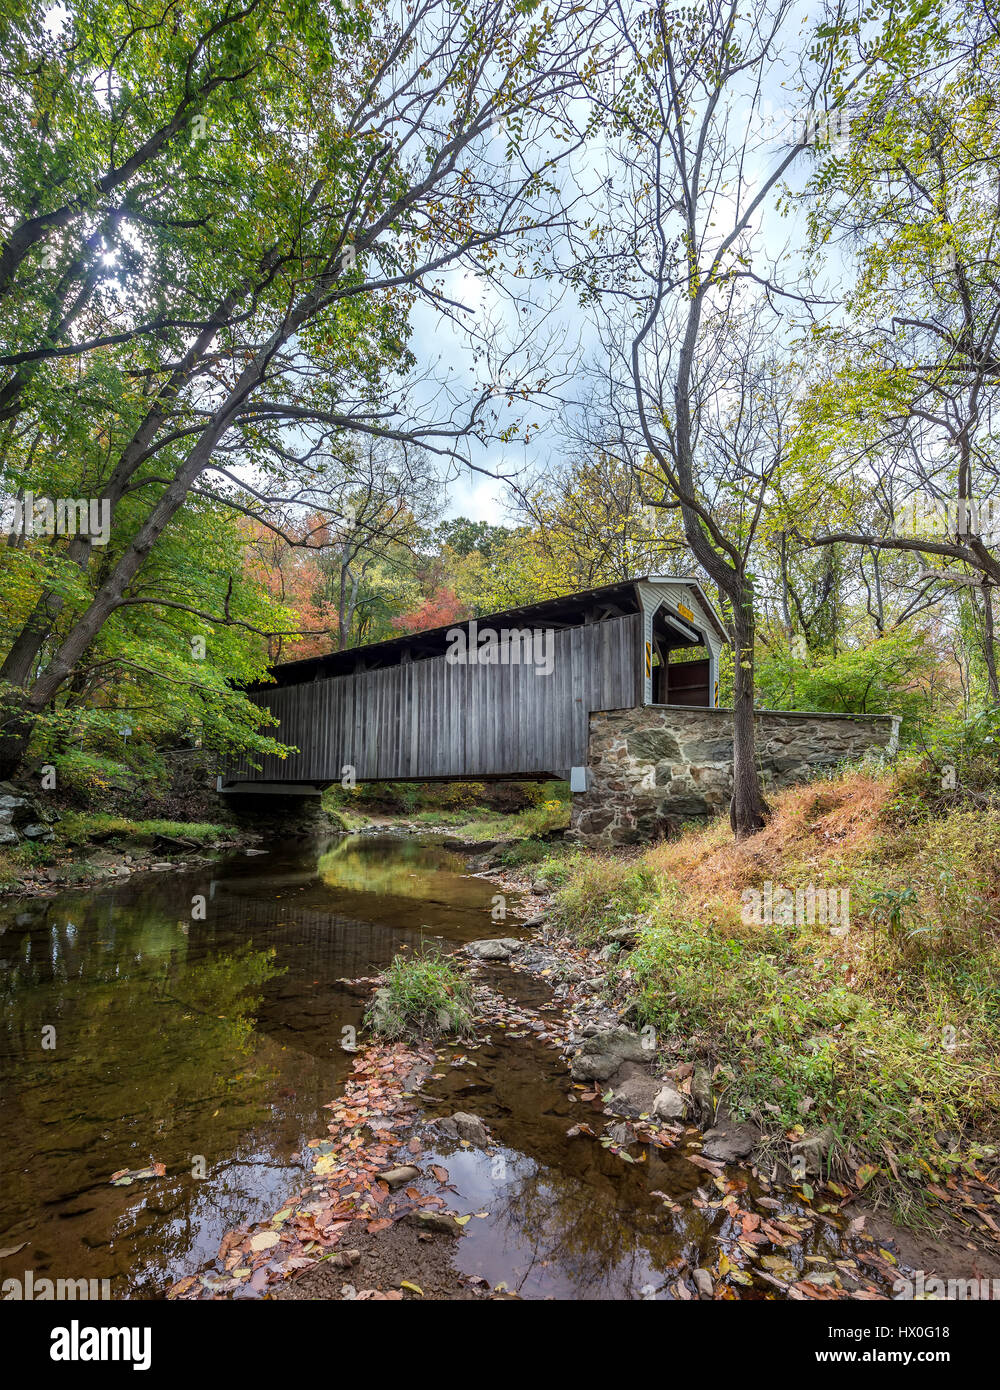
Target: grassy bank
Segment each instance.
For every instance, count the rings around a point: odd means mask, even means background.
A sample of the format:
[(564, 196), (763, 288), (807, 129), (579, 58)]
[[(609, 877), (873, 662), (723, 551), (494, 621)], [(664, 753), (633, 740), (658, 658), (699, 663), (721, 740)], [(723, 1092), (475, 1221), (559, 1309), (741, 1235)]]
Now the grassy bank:
[(569, 825), (570, 799), (568, 784), (555, 782), (524, 787), (524, 804), (510, 811), (487, 803), (487, 788), (482, 784), (375, 784), (348, 790), (335, 786), (324, 793), (323, 808), (342, 823), (345, 829), (357, 830), (376, 825), (399, 824), (444, 832), (471, 843), (491, 840), (512, 842), (537, 838), (565, 829)]
[[(637, 1024), (654, 1026), (665, 1054), (679, 1060), (704, 1059), (715, 1069), (715, 1091), (737, 1115), (755, 1118), (778, 1139), (825, 1131), (832, 1174), (845, 1174), (906, 1217), (921, 1191), (984, 1152), (989, 1165), (998, 1134), (1000, 1076), (1000, 809), (931, 811), (903, 776), (852, 773), (776, 795), (773, 818), (764, 833), (737, 845), (722, 821), (629, 859), (576, 854), (553, 861), (541, 871), (560, 886), (555, 910), (562, 923), (593, 944), (627, 923), (636, 929), (635, 945), (616, 958), (613, 977)], [(835, 889), (836, 922), (808, 920), (810, 898), (789, 911), (779, 889), (804, 889)]]
[(23, 840), (20, 844), (0, 850), (0, 892), (15, 892), (26, 882), (51, 869), (57, 870), (56, 882), (70, 884), (88, 882), (95, 878), (95, 865), (91, 857), (104, 851), (113, 856), (129, 856), (137, 862), (239, 843), (247, 837), (232, 826), (206, 822), (177, 821), (166, 819), (134, 820), (119, 815), (68, 810), (47, 827), (54, 837), (50, 840)]

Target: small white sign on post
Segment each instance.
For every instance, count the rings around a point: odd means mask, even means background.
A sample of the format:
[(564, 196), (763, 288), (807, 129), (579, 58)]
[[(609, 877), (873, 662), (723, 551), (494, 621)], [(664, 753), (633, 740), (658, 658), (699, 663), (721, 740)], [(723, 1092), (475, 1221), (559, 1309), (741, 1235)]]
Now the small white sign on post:
[(587, 770), (586, 766), (575, 766), (571, 768), (570, 781), (570, 787), (571, 793), (584, 793), (587, 789)]

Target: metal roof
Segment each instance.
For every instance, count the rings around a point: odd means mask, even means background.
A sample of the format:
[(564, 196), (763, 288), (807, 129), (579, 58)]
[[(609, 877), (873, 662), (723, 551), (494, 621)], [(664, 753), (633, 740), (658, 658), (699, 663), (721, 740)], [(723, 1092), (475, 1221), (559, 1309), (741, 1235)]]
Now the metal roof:
[[(518, 625), (575, 626), (581, 623), (590, 609), (604, 605), (623, 614), (639, 612), (641, 607), (636, 586), (640, 583), (685, 585), (697, 592), (705, 611), (722, 640), (728, 642), (728, 634), (699, 582), (688, 576), (644, 575), (550, 599), (452, 623), (372, 644), (276, 664), (270, 671), (277, 685), (288, 685), (352, 672), (361, 662), (367, 669), (393, 663), (408, 648), (417, 657), (440, 654), (446, 646), (447, 634), (474, 621), (482, 628), (497, 625)], [(273, 682), (255, 682), (249, 689), (272, 689)]]

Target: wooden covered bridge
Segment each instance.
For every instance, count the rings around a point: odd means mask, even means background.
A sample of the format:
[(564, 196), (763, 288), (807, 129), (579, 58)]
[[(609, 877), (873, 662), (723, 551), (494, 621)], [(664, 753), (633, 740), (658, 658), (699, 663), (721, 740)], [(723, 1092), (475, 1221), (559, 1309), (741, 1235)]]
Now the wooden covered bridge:
[(284, 759), (268, 755), (257, 770), (247, 758), (231, 762), (219, 780), (220, 792), (307, 795), (342, 779), (349, 768), (356, 781), (526, 780), (556, 777), (569, 779), (574, 791), (585, 790), (590, 712), (648, 705), (718, 706), (718, 660), (727, 636), (719, 618), (697, 581), (681, 577), (646, 576), (367, 646), (274, 666), (272, 683), (250, 687), (250, 698), (272, 712), (279, 741), (300, 750)]

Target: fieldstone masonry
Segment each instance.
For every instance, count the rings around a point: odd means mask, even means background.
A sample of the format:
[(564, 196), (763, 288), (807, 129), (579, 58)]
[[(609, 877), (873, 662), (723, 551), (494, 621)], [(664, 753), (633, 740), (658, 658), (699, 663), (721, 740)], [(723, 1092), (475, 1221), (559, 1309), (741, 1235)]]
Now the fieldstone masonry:
[[(731, 710), (655, 705), (591, 713), (589, 719), (589, 790), (573, 796), (570, 836), (586, 843), (612, 845), (638, 843), (655, 837), (685, 821), (726, 811), (732, 790)], [(890, 756), (896, 751), (899, 720), (897, 716), (757, 711), (757, 753), (765, 789), (806, 781), (817, 772), (875, 751)]]

